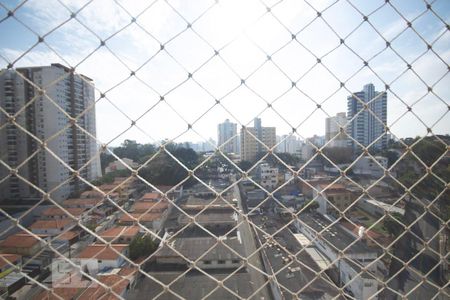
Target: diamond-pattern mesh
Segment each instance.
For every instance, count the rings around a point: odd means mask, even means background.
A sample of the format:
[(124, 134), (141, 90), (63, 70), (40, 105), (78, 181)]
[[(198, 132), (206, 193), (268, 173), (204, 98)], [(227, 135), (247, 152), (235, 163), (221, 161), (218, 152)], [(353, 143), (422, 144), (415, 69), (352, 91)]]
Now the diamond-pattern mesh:
[[(4, 219), (3, 238), (18, 231), (39, 241), (43, 247), (30, 255), (24, 255), (19, 266), (11, 256), (2, 255), (5, 265), (22, 275), (30, 288), (20, 297), (89, 298), (231, 299), (376, 298), (447, 299), (450, 293), (448, 275), (449, 137), (435, 134), (435, 127), (445, 125), (448, 133), (449, 7), (445, 1), (414, 3), (415, 13), (404, 9), (407, 5), (388, 0), (366, 3), (350, 0), (322, 1), (262, 1), (253, 3), (249, 11), (247, 2), (213, 1), (191, 4), (162, 0), (136, 4), (122, 1), (71, 3), (59, 0), (52, 4), (38, 3), (56, 10), (51, 23), (35, 28), (30, 21), (45, 17), (20, 14), (32, 1), (1, 3), (0, 28), (8, 30), (8, 22), (20, 23), (23, 35), (34, 36), (36, 43), (12, 54), (0, 53), (3, 68), (0, 76), (15, 75), (34, 90), (34, 96), (18, 108), (0, 107), (1, 118), (0, 130), (20, 133), (37, 145), (25, 160), (12, 165), (2, 156), (0, 163), (5, 172), (0, 184), (16, 179), (24, 187), (37, 190), (40, 200), (19, 213), (8, 211), (8, 204), (0, 209)], [(105, 88), (98, 88), (85, 76), (78, 77), (95, 92), (95, 100), (74, 116), (47, 92), (88, 64), (101, 62), (115, 67), (116, 73), (99, 72), (104, 78), (93, 78), (95, 83), (111, 76)], [(201, 129), (219, 123), (215, 116), (220, 110), (259, 145), (263, 152), (247, 169), (208, 139)], [(151, 254), (136, 260), (114, 244), (123, 237), (118, 231), (111, 238), (90, 224), (106, 206), (122, 222), (136, 224), (143, 235), (150, 237), (160, 246)], [(340, 132), (320, 145), (305, 135), (316, 120), (331, 117), (330, 102), (351, 95), (362, 107), (345, 125), (335, 122)], [(28, 268), (46, 256), (64, 262), (90, 286), (73, 290), (48, 280), (50, 274), (35, 276)], [(32, 62), (41, 47), (67, 67), (63, 74), (42, 87), (18, 68), (25, 61)], [(80, 254), (95, 241), (102, 247), (89, 258), (96, 261), (106, 252), (119, 257), (135, 277), (122, 273), (101, 277), (80, 264)], [(75, 167), (57, 155), (50, 145), (69, 132), (87, 143), (96, 143), (95, 155)], [(372, 107), (385, 93), (380, 93), (367, 103), (350, 86), (368, 77), (379, 82), (391, 101), (401, 108), (387, 124)], [(41, 101), (62, 114), (63, 127), (44, 139), (21, 119)], [(21, 172), (42, 155), (64, 166), (69, 175), (50, 190), (42, 189), (32, 175)], [(88, 179), (86, 170), (105, 153), (122, 163), (128, 174), (108, 187)], [(39, 234), (26, 225), (42, 204), (53, 204), (68, 221), (55, 236)], [(156, 146), (155, 151), (138, 165), (131, 164), (113, 148), (130, 133), (137, 133)], [(52, 197), (57, 191), (70, 184), (80, 184), (102, 198), (81, 211)], [(181, 159), (173, 145), (184, 136), (196, 136), (214, 150), (213, 154), (201, 157), (195, 164)], [(272, 145), (266, 145), (260, 136), (249, 130), (253, 118), (275, 119), (291, 131)], [(348, 126), (365, 114), (384, 127), (384, 132), (366, 146), (349, 134)], [(181, 168), (182, 178), (167, 188), (143, 175), (149, 166), (162, 167), (161, 160)], [(301, 139), (311, 152), (301, 165), (293, 166), (277, 149), (293, 137)], [(100, 113), (103, 107), (109, 107), (111, 127), (107, 140), (100, 140), (85, 121), (90, 113)], [(268, 160), (287, 176), (283, 183), (268, 188), (255, 175)], [(342, 164), (328, 149), (343, 136), (359, 151), (350, 163)], [(388, 134), (394, 139), (397, 156), (387, 166), (378, 159), (376, 147)], [(159, 194), (158, 200), (141, 207), (122, 194), (132, 184), (141, 193), (153, 191)], [(53, 35), (68, 26), (74, 31), (65, 43), (82, 45), (82, 52), (75, 56), (64, 53)], [(382, 213), (371, 215), (355, 209), (363, 204), (385, 202), (377, 192), (381, 189), (395, 190), (395, 199), (384, 203)], [(145, 54), (132, 56), (118, 44), (121, 35), (139, 34)], [(381, 174), (373, 181), (353, 173), (353, 167), (368, 156)], [(396, 137), (396, 128), (410, 124), (425, 128), (427, 134), (410, 140)], [(161, 125), (151, 121), (159, 114), (171, 120), (175, 134), (159, 143), (158, 129)], [(301, 188), (308, 205), (289, 204), (284, 197), (293, 186)], [(335, 171), (324, 181), (308, 173), (318, 161)], [(84, 234), (75, 245), (64, 249), (56, 242), (76, 229)], [(344, 205), (330, 196), (341, 186), (351, 191), (351, 201)], [(158, 231), (146, 225), (161, 206), (163, 222)], [(325, 203), (330, 217), (320, 216), (312, 202)], [(221, 273), (210, 266), (215, 261), (233, 266)], [(336, 17), (343, 10), (360, 17), (359, 21)], [(434, 110), (432, 118), (418, 105), (428, 101)], [(381, 15), (396, 20), (392, 28), (385, 29)], [(427, 22), (439, 28), (438, 34), (430, 34), (422, 24)], [(219, 174), (209, 171), (217, 162), (229, 171)], [(250, 205), (250, 191), (260, 191), (257, 205)], [(250, 114), (240, 105), (246, 99), (253, 100)], [(135, 102), (126, 102), (120, 89), (126, 89)], [(113, 119), (128, 121), (128, 126), (118, 128)], [(414, 92), (406, 98), (402, 89), (406, 84)], [(221, 209), (233, 215), (233, 219), (221, 219)], [(305, 112), (293, 118), (285, 109)], [(338, 60), (346, 61), (348, 68), (335, 67)], [(424, 155), (422, 144), (434, 144)], [(182, 103), (178, 100), (185, 95), (196, 95)], [(221, 28), (214, 34), (207, 28), (215, 26)], [(2, 282), (2, 297), (9, 294)], [(366, 37), (372, 37), (373, 43), (365, 45)], [(425, 68), (428, 61), (433, 61), (432, 69)], [(165, 19), (177, 20), (170, 27)], [(184, 47), (186, 40), (193, 46), (189, 49)], [(175, 263), (185, 267), (170, 269)], [(50, 262), (40, 269), (50, 269)], [(145, 94), (132, 94), (141, 89)]]

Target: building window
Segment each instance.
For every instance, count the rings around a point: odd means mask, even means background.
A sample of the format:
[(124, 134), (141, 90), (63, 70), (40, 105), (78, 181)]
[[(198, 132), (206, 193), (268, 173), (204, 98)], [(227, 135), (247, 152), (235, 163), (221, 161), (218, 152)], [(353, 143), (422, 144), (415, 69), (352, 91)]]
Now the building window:
[(205, 259), (204, 264), (207, 265), (211, 264), (211, 261), (210, 260), (206, 260)]
[(225, 260), (218, 260), (218, 264), (225, 264)]

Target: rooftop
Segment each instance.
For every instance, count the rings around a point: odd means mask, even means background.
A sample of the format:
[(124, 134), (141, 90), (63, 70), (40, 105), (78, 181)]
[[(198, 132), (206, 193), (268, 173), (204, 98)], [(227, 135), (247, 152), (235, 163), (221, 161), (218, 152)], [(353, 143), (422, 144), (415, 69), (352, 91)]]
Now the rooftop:
[(103, 201), (101, 196), (100, 198), (96, 197), (98, 198), (71, 198), (67, 199), (62, 202), (62, 205), (66, 207), (75, 206), (94, 206), (99, 204)]
[(133, 237), (137, 235), (140, 231), (140, 227), (138, 226), (116, 226), (111, 228), (110, 228), (99, 234), (100, 236), (101, 237), (105, 239), (110, 238), (129, 237)]
[[(277, 273), (276, 278), (281, 290), (283, 294), (283, 299), (326, 299), (335, 297), (339, 295), (339, 291), (337, 287), (328, 276), (324, 273), (317, 277), (316, 275), (321, 269), (318, 264), (304, 247), (310, 243), (303, 240), (304, 246), (300, 243), (298, 238), (287, 228), (274, 235), (274, 241), (267, 240), (264, 236), (262, 232), (258, 231), (259, 240), (263, 243), (267, 241), (261, 252), (268, 259), (271, 270), (266, 270), (270, 273)], [(285, 223), (274, 214), (265, 222), (262, 216), (251, 216), (252, 220), (258, 227), (264, 224), (265, 230), (268, 234), (273, 234), (279, 230)], [(293, 295), (301, 291), (297, 298)], [(295, 255), (297, 261), (291, 256)], [(285, 251), (281, 246), (290, 252)]]
[(152, 212), (152, 213), (157, 212), (161, 212), (167, 209), (168, 207), (168, 203), (164, 202), (153, 202), (143, 201), (139, 201), (134, 203), (130, 210), (133, 212), (137, 213)]
[(162, 217), (162, 213), (160, 212), (153, 212), (149, 213), (134, 213), (122, 214), (119, 220), (119, 222), (138, 222), (136, 221), (145, 222), (151, 222), (156, 220), (160, 220)]
[(117, 244), (109, 246), (104, 244), (93, 244), (88, 246), (77, 255), (78, 258), (84, 259), (88, 259), (93, 258), (103, 260), (115, 260), (119, 258), (119, 254), (114, 251), (113, 249), (121, 253), (129, 246), (125, 244)]
[(0, 247), (5, 248), (30, 248), (39, 243), (41, 241), (34, 236), (25, 232), (20, 232), (9, 236), (4, 240), (0, 243)]
[(84, 208), (65, 208), (65, 210), (62, 209), (56, 206), (52, 206), (42, 212), (42, 215), (50, 217), (51, 216), (65, 216), (69, 217), (70, 216), (66, 213), (68, 212), (69, 213), (75, 217), (79, 217), (85, 210)]
[[(117, 274), (112, 274), (110, 275), (100, 275), (96, 278), (103, 284), (112, 289), (117, 295), (121, 295), (127, 287), (130, 281)], [(94, 283), (84, 291), (77, 299), (82, 300), (101, 299), (105, 300), (112, 299), (118, 299), (118, 297), (111, 293), (104, 287), (98, 284)]]
[(75, 223), (72, 219), (63, 219), (59, 220), (39, 220), (34, 223), (30, 226), (30, 229), (60, 229)]
[(302, 213), (299, 217), (301, 225), (306, 224), (306, 226), (314, 230), (316, 233), (321, 232), (321, 239), (332, 245), (333, 248), (337, 248), (339, 250), (343, 250), (349, 247), (344, 253), (363, 253), (374, 252), (374, 250), (368, 247), (365, 243), (360, 240), (355, 242), (356, 238), (348, 232), (338, 224), (331, 225), (332, 223), (329, 219), (318, 213)]
[[(173, 240), (168, 239), (167, 243), (187, 258), (194, 261), (203, 255), (202, 260), (231, 260), (236, 259), (240, 260), (240, 257), (235, 252), (236, 252), (242, 256), (246, 255), (244, 253), (243, 245), (237, 237), (229, 237), (226, 239), (222, 240), (222, 243), (217, 244), (217, 238), (209, 236), (211, 237), (188, 237), (176, 238)], [(164, 245), (155, 252), (155, 257), (179, 257), (179, 255), (166, 245)], [(234, 249), (233, 253), (229, 248)], [(223, 244), (227, 245), (228, 247), (224, 246)]]
[(141, 201), (156, 201), (162, 198), (164, 196), (157, 192), (148, 192), (150, 193), (146, 193), (138, 200)]
[(20, 255), (12, 254), (0, 254), (0, 269), (4, 269), (3, 268), (8, 266), (15, 265), (21, 258), (21, 256)]

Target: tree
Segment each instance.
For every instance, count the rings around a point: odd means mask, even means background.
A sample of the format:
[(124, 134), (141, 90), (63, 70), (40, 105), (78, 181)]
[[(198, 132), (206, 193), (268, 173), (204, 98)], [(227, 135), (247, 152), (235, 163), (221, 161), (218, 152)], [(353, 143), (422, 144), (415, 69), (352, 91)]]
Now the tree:
[[(176, 160), (166, 152), (160, 152), (145, 166), (139, 171), (139, 175), (141, 176), (153, 184), (158, 185), (175, 185), (189, 176), (188, 172), (185, 167), (191, 170), (197, 166), (199, 158), (197, 153), (190, 148), (185, 148), (175, 145), (171, 145), (166, 148), (176, 159)], [(191, 179), (185, 184), (189, 185), (192, 181)]]
[(141, 257), (145, 258), (152, 254), (156, 250), (158, 245), (157, 244), (150, 236), (136, 236), (131, 242), (129, 246), (130, 250), (130, 258), (131, 260), (135, 260)]
[(311, 200), (306, 203), (302, 205), (301, 209), (304, 209), (303, 213), (304, 212), (309, 212), (317, 210), (318, 207), (319, 209), (319, 205), (316, 201), (312, 200)]
[(384, 229), (388, 232), (393, 236), (398, 236), (404, 229), (402, 225), (404, 221), (402, 215), (394, 212), (390, 215), (389, 215), (384, 219), (383, 224)]
[(351, 148), (347, 147), (327, 147), (323, 149), (323, 155), (326, 155), (325, 156), (336, 164), (342, 164), (349, 163), (353, 162), (352, 155), (353, 153)]

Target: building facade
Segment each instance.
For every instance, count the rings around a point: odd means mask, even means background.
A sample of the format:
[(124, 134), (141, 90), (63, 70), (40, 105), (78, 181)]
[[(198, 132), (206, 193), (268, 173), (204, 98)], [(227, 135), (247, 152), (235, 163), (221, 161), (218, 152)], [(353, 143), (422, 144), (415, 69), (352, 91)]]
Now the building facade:
[[(0, 106), (11, 115), (19, 114), (15, 117), (15, 122), (31, 134), (26, 133), (13, 123), (6, 125), (5, 129), (0, 131), (0, 158), (12, 168), (18, 167), (22, 162), (31, 157), (24, 165), (17, 170), (18, 174), (46, 192), (51, 190), (72, 176), (70, 170), (60, 162), (60, 160), (74, 169), (79, 171), (80, 176), (90, 181), (101, 175), (100, 162), (97, 152), (97, 145), (94, 139), (70, 123), (69, 117), (77, 117), (77, 124), (95, 137), (96, 133), (94, 88), (92, 80), (86, 76), (75, 74), (65, 67), (59, 64), (52, 64), (51, 66), (20, 68), (13, 70), (5, 70), (0, 77)], [(41, 193), (16, 176), (11, 176), (0, 185), (0, 199), (33, 199), (42, 197)], [(51, 193), (52, 200), (63, 200), (73, 193), (77, 193), (84, 188), (82, 182), (74, 178)], [(10, 173), (3, 165), (0, 169), (0, 177), (4, 178)], [(51, 151), (42, 150), (39, 142), (29, 134), (33, 135), (41, 141), (46, 141), (46, 148)], [(0, 123), (4, 124), (9, 121), (6, 115), (0, 113)], [(40, 92), (38, 87), (43, 88), (45, 93)], [(54, 158), (50, 151), (56, 155), (59, 159)], [(53, 100), (60, 108), (51, 102), (49, 98)], [(85, 164), (92, 159), (86, 167)]]
[(218, 125), (218, 146), (223, 152), (228, 153), (238, 153), (238, 146), (239, 140), (237, 134), (237, 124), (231, 122), (228, 118), (222, 123)]
[(326, 118), (325, 123), (325, 141), (330, 143), (327, 145), (330, 147), (340, 147), (340, 148), (348, 146), (348, 140), (345, 133), (341, 132), (341, 127), (345, 128), (347, 121), (347, 117), (345, 112), (341, 112), (336, 114), (336, 116)]
[[(347, 98), (348, 108), (347, 116), (349, 124), (347, 131), (350, 136), (359, 143), (364, 146), (368, 146), (376, 140), (372, 147), (375, 149), (385, 149), (387, 146), (387, 136), (384, 127), (387, 121), (387, 96), (386, 92), (376, 92), (373, 84), (366, 84), (362, 91), (355, 93)], [(351, 145), (355, 148), (359, 147), (355, 142), (351, 142)], [(365, 109), (365, 105), (367, 105), (367, 109)]]
[(241, 129), (241, 150), (240, 152), (241, 156), (241, 160), (250, 161), (254, 160), (261, 153), (267, 152), (266, 147), (271, 148), (276, 145), (276, 127), (261, 127), (261, 119), (257, 118), (254, 121), (254, 127), (246, 127)]

